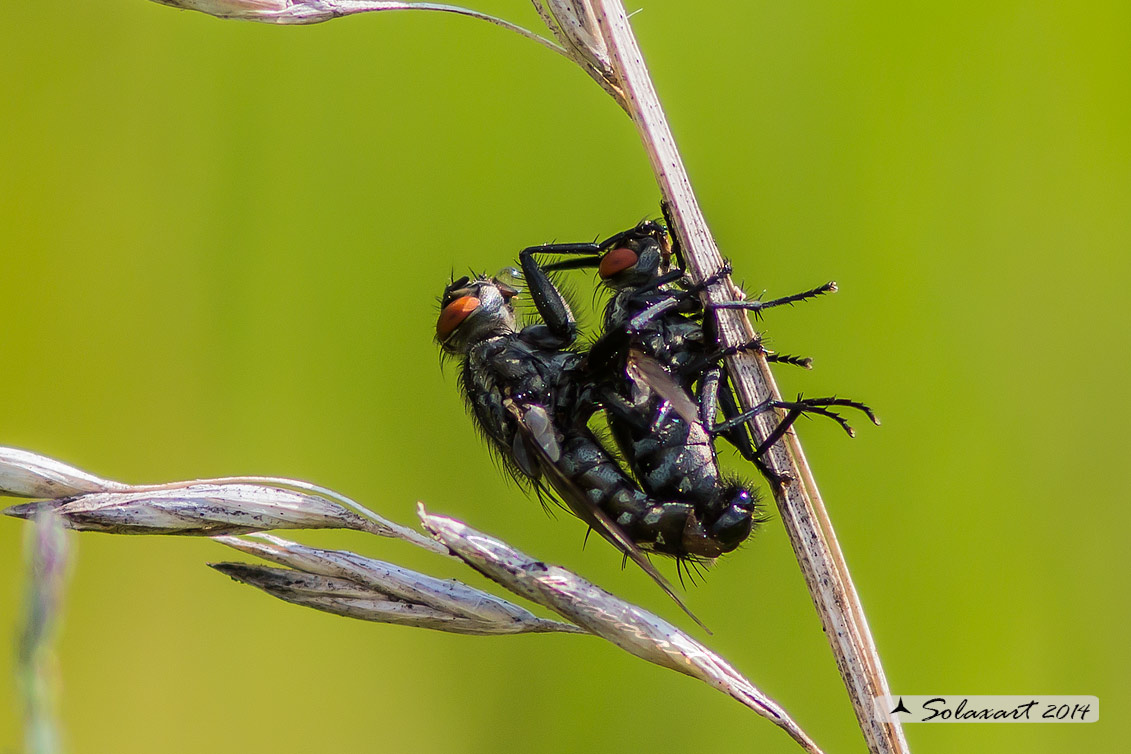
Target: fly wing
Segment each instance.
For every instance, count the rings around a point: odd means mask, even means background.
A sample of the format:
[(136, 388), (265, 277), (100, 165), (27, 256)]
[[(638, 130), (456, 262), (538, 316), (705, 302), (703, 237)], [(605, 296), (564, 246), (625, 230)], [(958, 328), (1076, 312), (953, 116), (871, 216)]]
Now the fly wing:
[(630, 349), (626, 361), (626, 371), (629, 378), (638, 383), (645, 385), (670, 404), (677, 414), (690, 425), (700, 424), (699, 409), (685, 388), (675, 381), (666, 368), (653, 358), (636, 349)]
[(549, 443), (544, 428), (549, 424), (549, 418), (542, 406), (521, 407), (509, 400), (506, 407), (516, 419), (520, 431), (531, 440), (531, 444), (540, 458), (540, 465), (544, 475), (569, 509), (581, 520), (620, 550), (654, 580), (682, 610), (707, 632), (712, 633), (689, 609), (677, 595), (669, 581), (658, 571), (639, 547), (607, 514), (594, 504), (581, 488), (563, 472), (557, 463), (561, 453), (556, 437)]

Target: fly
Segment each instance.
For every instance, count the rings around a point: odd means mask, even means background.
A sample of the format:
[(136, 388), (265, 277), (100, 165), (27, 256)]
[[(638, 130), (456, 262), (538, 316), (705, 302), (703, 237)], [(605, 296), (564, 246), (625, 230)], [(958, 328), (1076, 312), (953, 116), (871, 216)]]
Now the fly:
[(445, 287), (435, 335), (444, 353), (461, 359), (460, 386), (476, 424), (515, 479), (533, 487), (539, 496), (556, 495), (576, 515), (633, 560), (687, 612), (667, 580), (649, 562), (643, 549), (670, 554), (694, 512), (692, 505), (656, 500), (648, 495), (628, 476), (579, 416), (592, 412), (589, 386), (584, 382), (584, 355), (572, 349), (578, 329), (567, 302), (533, 258), (523, 259), (523, 275), (542, 321), (519, 328), (511, 301), (519, 292), (498, 277), (460, 278)]
[[(736, 548), (762, 520), (754, 492), (741, 480), (725, 478), (720, 472), (713, 437), (723, 435), (768, 475), (761, 457), (800, 415), (811, 413), (832, 417), (851, 435), (851, 426), (829, 406), (858, 408), (876, 421), (868, 407), (853, 400), (831, 398), (768, 401), (743, 413), (724, 379), (723, 356), (762, 347), (759, 339), (729, 349), (718, 346), (712, 319), (705, 316), (697, 294), (729, 272), (727, 268), (698, 285), (688, 282), (682, 269), (671, 265), (672, 250), (665, 227), (649, 220), (600, 243), (544, 245), (526, 248), (519, 258), (525, 263), (537, 254), (567, 255), (574, 257), (548, 265), (546, 269), (597, 268), (604, 285), (614, 291), (605, 311), (603, 332), (590, 349), (587, 360), (588, 378), (618, 445), (645, 491), (658, 498), (692, 504), (694, 511), (682, 538), (682, 552), (671, 553), (693, 559), (711, 559)], [(755, 447), (746, 425), (753, 416), (778, 407), (789, 412), (766, 441)], [(801, 301), (836, 289), (830, 284), (775, 301), (726, 302), (717, 308), (742, 308), (756, 311)], [(808, 359), (768, 354), (769, 359), (808, 367)], [(720, 400), (725, 421), (714, 423)]]

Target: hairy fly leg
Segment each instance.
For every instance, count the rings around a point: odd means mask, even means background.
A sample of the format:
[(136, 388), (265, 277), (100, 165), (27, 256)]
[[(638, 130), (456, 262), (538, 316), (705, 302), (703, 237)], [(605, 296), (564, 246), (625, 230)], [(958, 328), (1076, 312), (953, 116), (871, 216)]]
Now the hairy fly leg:
[(795, 401), (769, 400), (764, 401), (748, 411), (742, 412), (712, 427), (712, 433), (722, 434), (749, 422), (754, 417), (774, 409), (782, 409), (788, 412), (769, 435), (754, 451), (754, 457), (760, 457), (789, 430), (799, 417), (807, 415), (817, 415), (834, 419), (850, 437), (855, 437), (855, 431), (845, 418), (828, 407), (846, 407), (861, 411), (877, 426), (881, 423), (870, 407), (858, 401), (833, 397), (806, 399), (799, 395)]
[(834, 280), (817, 287), (795, 294), (768, 301), (754, 300), (727, 301), (712, 303), (707, 307), (713, 309), (741, 309), (755, 312), (755, 317), (760, 317), (763, 310), (805, 301), (826, 294), (836, 292), (838, 288)]

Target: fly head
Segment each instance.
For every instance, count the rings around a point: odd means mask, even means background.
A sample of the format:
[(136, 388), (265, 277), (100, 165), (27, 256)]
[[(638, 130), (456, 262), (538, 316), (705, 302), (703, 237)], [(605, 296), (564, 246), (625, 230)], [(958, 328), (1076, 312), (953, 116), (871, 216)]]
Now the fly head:
[(672, 252), (670, 239), (664, 226), (652, 220), (645, 220), (630, 230), (617, 234), (602, 244), (603, 251), (598, 267), (599, 274), (603, 282), (612, 289), (618, 290), (643, 286), (653, 282), (670, 270)]
[(436, 328), (436, 339), (446, 353), (465, 355), (472, 345), (492, 336), (516, 331), (516, 322), (511, 300), (518, 294), (518, 290), (493, 278), (481, 277), (473, 281), (463, 276), (449, 284), (445, 289), (440, 302), (441, 309)]

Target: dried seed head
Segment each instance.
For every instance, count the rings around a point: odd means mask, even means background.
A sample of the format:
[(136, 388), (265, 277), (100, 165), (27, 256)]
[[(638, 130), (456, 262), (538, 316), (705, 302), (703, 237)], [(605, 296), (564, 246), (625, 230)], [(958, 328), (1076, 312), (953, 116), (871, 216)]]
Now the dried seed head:
[(353, 618), (467, 634), (492, 635), (538, 632), (585, 633), (577, 627), (539, 618), (523, 608), (454, 580), (442, 580), (400, 567), (368, 559), (351, 552), (310, 548), (275, 537), (262, 536), (254, 540), (220, 537), (216, 540), (235, 548), (293, 568), (281, 568), (235, 563), (210, 564), (216, 569), (239, 581), (256, 587), (286, 601)]
[(13, 448), (0, 447), (0, 495), (30, 498), (58, 499), (83, 494), (127, 489), (127, 485), (102, 479), (50, 458), (26, 451)]
[(271, 535), (261, 534), (252, 538), (216, 537), (217, 541), (236, 549), (272, 562), (308, 573), (349, 580), (366, 588), (399, 600), (428, 606), (438, 610), (476, 620), (503, 624), (527, 621), (535, 617), (528, 611), (510, 602), (457, 581), (440, 579), (389, 563), (364, 557), (353, 552), (312, 548)]
[(295, 571), (288, 569), (238, 563), (214, 563), (208, 565), (238, 581), (256, 587), (282, 600), (335, 614), (358, 619), (460, 633), (481, 634), (491, 632), (488, 627), (477, 621), (452, 615), (424, 606), (390, 599), (387, 595), (365, 589), (350, 581)]
[(136, 491), (86, 494), (71, 498), (12, 506), (3, 513), (25, 519), (46, 507), (57, 514), (73, 529), (125, 534), (158, 534), (203, 535), (232, 534), (277, 529), (345, 528), (369, 531), (374, 525), (359, 515), (323, 498), (274, 487), (249, 484), (218, 484), (202, 483), (164, 489), (132, 489)]
[(501, 541), (481, 533), (454, 519), (426, 514), (421, 505), (419, 513), (425, 528), (471, 566), (511, 590), (551, 609), (569, 620), (640, 658), (699, 679), (724, 692), (782, 728), (809, 752), (820, 752), (818, 748), (782, 708), (708, 648), (665, 620), (602, 589), (564, 568), (536, 561)]

